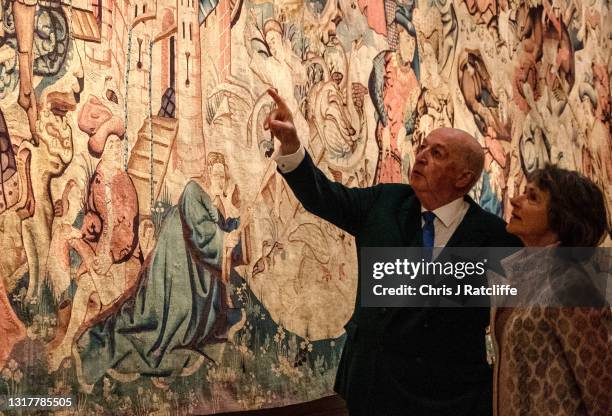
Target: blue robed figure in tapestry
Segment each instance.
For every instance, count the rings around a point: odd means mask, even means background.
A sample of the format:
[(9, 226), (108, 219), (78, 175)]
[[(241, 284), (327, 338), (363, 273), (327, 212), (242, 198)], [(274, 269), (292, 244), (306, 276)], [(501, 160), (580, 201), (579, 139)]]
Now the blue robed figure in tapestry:
[(86, 331), (77, 343), (77, 372), (81, 386), (90, 388), (107, 372), (117, 378), (127, 378), (142, 375), (161, 377), (193, 374), (206, 359), (218, 360), (224, 343), (241, 322), (242, 316), (240, 309), (233, 308), (227, 292), (228, 288), (221, 278), (225, 251), (230, 249), (234, 259), (241, 248), (236, 231), (240, 222), (238, 218), (225, 218), (198, 180), (191, 180), (186, 186), (177, 205), (170, 208), (163, 221), (156, 244), (142, 268), (136, 293), (122, 305), (115, 314)]

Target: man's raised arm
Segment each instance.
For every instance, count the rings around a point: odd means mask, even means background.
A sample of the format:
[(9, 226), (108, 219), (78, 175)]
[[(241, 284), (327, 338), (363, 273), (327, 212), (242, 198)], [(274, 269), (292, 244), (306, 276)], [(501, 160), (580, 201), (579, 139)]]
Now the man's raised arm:
[(268, 94), (276, 101), (277, 108), (269, 113), (264, 124), (264, 128), (271, 130), (272, 135), (278, 139), (281, 144), (278, 153), (275, 158), (279, 170), (298, 199), (308, 211), (355, 235), (365, 220), (369, 209), (380, 193), (380, 187), (358, 188), (349, 188), (337, 182), (330, 181), (315, 165), (310, 156), (304, 149), (299, 140), (291, 112), (282, 98), (273, 89), (269, 89)]

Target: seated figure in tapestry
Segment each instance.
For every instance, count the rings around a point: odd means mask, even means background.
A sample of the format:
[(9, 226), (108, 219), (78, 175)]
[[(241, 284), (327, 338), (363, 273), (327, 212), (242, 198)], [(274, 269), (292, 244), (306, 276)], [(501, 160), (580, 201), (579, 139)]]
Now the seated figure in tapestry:
[(90, 391), (95, 383), (106, 373), (124, 382), (145, 375), (155, 377), (183, 376), (191, 374), (198, 369), (205, 359), (218, 360), (226, 342), (244, 321), (242, 311), (231, 304), (227, 267), (247, 263), (245, 256), (246, 241), (240, 238), (245, 227), (245, 216), (233, 217), (237, 209), (238, 191), (228, 192), (227, 166), (222, 154), (214, 152), (208, 155), (207, 167), (202, 176), (188, 181), (176, 205), (169, 208), (160, 227), (156, 244), (142, 266), (137, 286), (132, 295), (120, 304), (118, 309), (103, 321), (86, 330), (77, 342), (78, 351), (75, 355), (78, 379), (83, 390)]

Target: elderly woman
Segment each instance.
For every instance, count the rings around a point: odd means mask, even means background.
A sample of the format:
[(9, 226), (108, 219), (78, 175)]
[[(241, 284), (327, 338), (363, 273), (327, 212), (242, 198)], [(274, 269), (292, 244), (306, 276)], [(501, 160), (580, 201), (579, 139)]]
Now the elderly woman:
[[(494, 415), (554, 415), (558, 416), (597, 415), (609, 415), (611, 407), (610, 388), (612, 377), (612, 351), (610, 347), (610, 308), (581, 303), (579, 307), (550, 307), (550, 287), (544, 289), (547, 284), (571, 275), (572, 285), (581, 274), (580, 260), (552, 257), (557, 249), (538, 250), (535, 254), (529, 247), (580, 247), (597, 247), (609, 230), (602, 193), (593, 182), (578, 173), (548, 165), (531, 174), (524, 194), (511, 199), (513, 210), (507, 231), (519, 237), (527, 248), (508, 262), (502, 262), (509, 278), (520, 280), (537, 289), (531, 292), (529, 301), (524, 308), (492, 308), (490, 331), (493, 336), (494, 386)], [(525, 272), (516, 273), (528, 261), (536, 262), (524, 268)], [(576, 286), (570, 286), (566, 294), (574, 291)], [(609, 268), (603, 272), (609, 274)]]

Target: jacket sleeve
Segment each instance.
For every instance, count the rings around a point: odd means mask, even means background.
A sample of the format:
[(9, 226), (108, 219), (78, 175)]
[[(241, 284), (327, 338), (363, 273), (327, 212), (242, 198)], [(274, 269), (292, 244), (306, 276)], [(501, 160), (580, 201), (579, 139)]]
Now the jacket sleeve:
[(321, 170), (315, 166), (308, 152), (298, 167), (290, 172), (284, 174), (278, 170), (285, 179), (291, 189), (307, 211), (329, 222), (353, 235), (357, 234), (365, 220), (368, 213), (381, 192), (382, 186), (378, 186), (363, 188), (350, 188), (328, 179)]
[(574, 308), (561, 308), (555, 322), (553, 321), (554, 328), (573, 373), (585, 407), (587, 416), (605, 416), (610, 414), (612, 399), (610, 395), (610, 372), (612, 368), (612, 353), (610, 339), (612, 320), (610, 308)]

